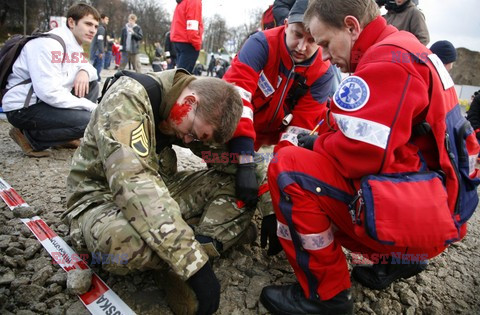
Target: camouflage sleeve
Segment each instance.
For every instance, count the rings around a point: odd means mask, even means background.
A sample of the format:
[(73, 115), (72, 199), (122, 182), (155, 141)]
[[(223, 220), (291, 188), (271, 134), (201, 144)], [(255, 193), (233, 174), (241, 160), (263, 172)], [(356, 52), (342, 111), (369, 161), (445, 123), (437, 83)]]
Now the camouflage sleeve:
[(203, 266), (207, 262), (208, 257), (194, 237), (193, 231), (183, 219), (178, 205), (171, 196), (164, 182), (158, 172), (158, 157), (155, 152), (153, 115), (149, 107), (148, 97), (142, 86), (128, 78), (121, 78), (118, 83), (109, 90), (94, 116), (98, 117), (98, 124), (95, 130), (99, 154), (104, 166), (105, 174), (115, 202), (121, 209), (125, 217), (148, 245), (158, 254), (160, 258), (167, 262), (180, 277), (187, 279)]

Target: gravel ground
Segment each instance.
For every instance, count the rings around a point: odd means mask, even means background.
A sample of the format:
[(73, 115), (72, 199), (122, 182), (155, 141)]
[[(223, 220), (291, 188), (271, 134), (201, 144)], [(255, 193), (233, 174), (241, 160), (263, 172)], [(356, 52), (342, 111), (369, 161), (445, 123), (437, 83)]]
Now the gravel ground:
[[(470, 222), (470, 231), (463, 241), (453, 245), (442, 254), (431, 261), (426, 271), (410, 279), (397, 282), (384, 291), (369, 290), (353, 282), (352, 290), (355, 301), (355, 314), (480, 314), (480, 215), (478, 210)], [(0, 208), (0, 314), (89, 314), (78, 298), (66, 292), (66, 273), (52, 262), (50, 257), (27, 228), (2, 202)], [(74, 150), (52, 150), (52, 157), (39, 159), (25, 157), (8, 135), (9, 125), (4, 119), (0, 124), (0, 174), (30, 205), (43, 210), (41, 216), (53, 230), (69, 244), (68, 227), (58, 219), (65, 208), (65, 182)], [(261, 289), (266, 285), (288, 283), (295, 281), (292, 270), (286, 261), (283, 253), (273, 258), (267, 256), (257, 240), (253, 244), (241, 246), (229, 251), (214, 262), (214, 269), (221, 283), (222, 292), (220, 308), (216, 314), (264, 314), (268, 313), (258, 300)], [(123, 277), (110, 275), (97, 268), (92, 269), (138, 314), (172, 314), (165, 303), (165, 292), (169, 286), (158, 287), (153, 281), (150, 272), (137, 273)], [(199, 159), (191, 156), (186, 150), (178, 148), (180, 168), (197, 169), (203, 166)]]

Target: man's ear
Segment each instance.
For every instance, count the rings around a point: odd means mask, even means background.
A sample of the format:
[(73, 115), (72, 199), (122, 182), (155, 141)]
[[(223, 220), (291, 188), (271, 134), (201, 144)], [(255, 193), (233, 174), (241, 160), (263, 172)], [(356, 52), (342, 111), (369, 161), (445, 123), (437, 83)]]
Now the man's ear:
[(69, 17), (67, 21), (67, 25), (69, 29), (72, 29), (75, 25), (75, 20), (71, 17)]
[(345, 29), (346, 27), (349, 33), (350, 31), (353, 40), (354, 40), (358, 39), (361, 29), (360, 23), (356, 17), (349, 15), (347, 15), (344, 19), (344, 23)]
[(192, 106), (197, 103), (197, 97), (194, 93), (190, 94), (184, 97), (184, 99), (183, 103)]

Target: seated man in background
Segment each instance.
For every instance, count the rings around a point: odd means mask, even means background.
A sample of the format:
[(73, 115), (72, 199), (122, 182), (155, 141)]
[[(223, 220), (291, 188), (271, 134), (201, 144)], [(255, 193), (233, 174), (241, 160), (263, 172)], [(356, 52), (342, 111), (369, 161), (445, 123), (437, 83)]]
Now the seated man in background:
[(100, 16), (97, 10), (89, 5), (80, 3), (70, 7), (67, 13), (67, 26), (53, 29), (48, 33), (55, 37), (44, 37), (31, 40), (23, 48), (14, 64), (6, 86), (8, 90), (2, 100), (2, 105), (8, 120), (14, 127), (10, 131), (10, 136), (20, 147), (25, 155), (33, 157), (42, 157), (49, 156), (51, 152), (43, 150), (55, 146), (77, 147), (89, 121), (91, 112), (95, 109), (99, 91), (97, 80), (97, 72), (84, 56), (83, 44), (91, 42), (97, 30), (99, 24)]

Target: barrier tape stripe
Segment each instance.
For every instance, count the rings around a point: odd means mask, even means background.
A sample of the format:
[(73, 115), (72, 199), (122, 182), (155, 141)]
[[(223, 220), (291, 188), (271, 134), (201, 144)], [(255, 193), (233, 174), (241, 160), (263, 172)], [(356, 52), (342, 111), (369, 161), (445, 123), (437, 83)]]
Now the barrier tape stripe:
[[(80, 257), (70, 246), (49, 227), (43, 219), (38, 216), (31, 217), (33, 218), (20, 219), (30, 230), (50, 255), (64, 271), (68, 272), (75, 269), (89, 269), (89, 267), (82, 259), (72, 259), (75, 257)], [(78, 296), (81, 301), (91, 314), (131, 315), (136, 314), (130, 308), (98, 275), (93, 272), (91, 289), (84, 294)], [(20, 206), (28, 206), (21, 196), (4, 180), (0, 177), (0, 196), (10, 209), (10, 211)], [(60, 253), (62, 259), (57, 259), (52, 253)]]

